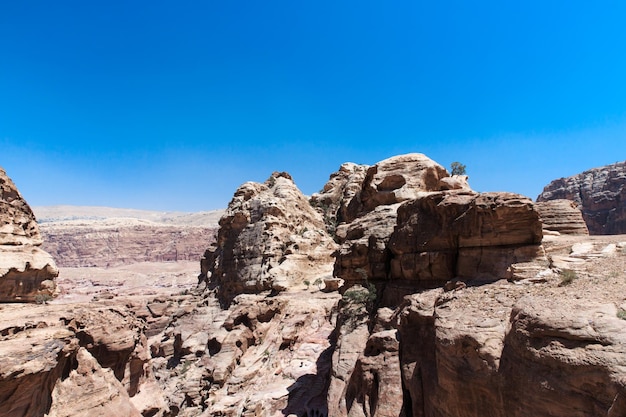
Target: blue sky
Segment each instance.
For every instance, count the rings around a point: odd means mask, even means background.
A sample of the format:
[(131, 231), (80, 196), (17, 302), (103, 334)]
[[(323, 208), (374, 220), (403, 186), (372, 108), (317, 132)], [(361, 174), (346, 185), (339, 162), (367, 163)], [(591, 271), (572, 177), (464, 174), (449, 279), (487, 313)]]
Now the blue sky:
[(472, 187), (480, 191), (514, 191), (534, 198), (550, 180), (626, 159), (626, 3), (617, 1), (520, 2), (322, 1), (27, 1), (0, 1), (0, 161), (31, 205), (69, 204), (193, 211), (225, 207), (237, 186), (248, 180), (263, 181), (274, 171), (289, 171), (305, 194), (320, 190), (330, 174), (344, 161), (371, 164), (396, 154), (421, 151), (448, 168), (454, 160), (466, 164)]

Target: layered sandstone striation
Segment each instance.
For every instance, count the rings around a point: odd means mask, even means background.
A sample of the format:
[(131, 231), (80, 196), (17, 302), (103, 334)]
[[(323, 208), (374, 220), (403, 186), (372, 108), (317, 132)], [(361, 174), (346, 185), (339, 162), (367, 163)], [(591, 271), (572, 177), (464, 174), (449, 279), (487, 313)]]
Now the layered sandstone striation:
[(227, 305), (237, 295), (243, 293), (257, 293), (268, 290), (283, 291), (295, 286), (313, 282), (321, 276), (330, 274), (332, 260), (331, 255), (335, 248), (335, 244), (327, 232), (321, 214), (314, 210), (287, 173), (274, 173), (264, 184), (249, 182), (244, 184), (237, 190), (224, 215), (220, 220), (220, 228), (216, 244), (204, 254), (201, 272), (211, 286), (217, 287), (220, 300)]
[(360, 189), (350, 201), (347, 220), (337, 227), (337, 236), (341, 245), (336, 255), (334, 274), (350, 283), (376, 282), (389, 289), (389, 302), (397, 302), (403, 287), (409, 292), (435, 285), (442, 285), (453, 278), (495, 280), (501, 278), (515, 278), (515, 266), (544, 256), (541, 248), (542, 226), (532, 201), (524, 196), (508, 193), (477, 193), (470, 189), (465, 176), (451, 177), (443, 167), (421, 154), (410, 154), (391, 158), (369, 168)]
[[(624, 312), (626, 303), (623, 293), (626, 286), (626, 242), (607, 239), (590, 240), (586, 236), (565, 237), (553, 237), (546, 248), (550, 255), (567, 254), (579, 260), (576, 277), (571, 281), (554, 269), (537, 280), (527, 280), (516, 283), (504, 280), (447, 290), (442, 288), (421, 291), (405, 297), (394, 309), (378, 308), (346, 291), (338, 322), (338, 335), (328, 396), (328, 416), (406, 416), (433, 417), (454, 416), (469, 417), (488, 416), (527, 417), (540, 415), (563, 416), (622, 416), (626, 410), (626, 382), (624, 354), (626, 347)], [(354, 307), (355, 303), (371, 310), (370, 315)]]
[(92, 207), (53, 206), (53, 207), (35, 207), (40, 223), (40, 229), (45, 241), (41, 247), (54, 256), (59, 267), (99, 267), (108, 268), (145, 262), (166, 262), (197, 261), (208, 245), (215, 241), (218, 226), (217, 222), (223, 211), (219, 210), (199, 213), (171, 213)]
[(585, 235), (589, 235), (589, 231), (583, 218), (581, 210), (577, 207), (576, 203), (570, 200), (561, 199), (538, 202), (534, 204), (539, 213), (544, 229), (547, 233), (554, 232), (562, 234)]
[(536, 200), (540, 202), (558, 199), (566, 199), (576, 202), (582, 211), (584, 219), (591, 235), (613, 234), (626, 234), (626, 161), (592, 169), (571, 177), (557, 179), (547, 185)]
[(54, 280), (58, 275), (58, 270), (52, 257), (39, 247), (42, 243), (42, 238), (33, 212), (4, 170), (0, 167), (0, 302), (31, 302), (42, 297), (51, 298), (55, 292), (55, 285)]

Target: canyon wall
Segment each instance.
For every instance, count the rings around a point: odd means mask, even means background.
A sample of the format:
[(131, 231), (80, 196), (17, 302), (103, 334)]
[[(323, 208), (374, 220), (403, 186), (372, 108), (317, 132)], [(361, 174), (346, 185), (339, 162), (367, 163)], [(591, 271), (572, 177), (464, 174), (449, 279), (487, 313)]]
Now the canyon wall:
[(626, 161), (598, 168), (594, 168), (574, 176), (558, 179), (545, 186), (542, 193), (537, 197), (537, 201), (542, 202), (557, 199), (566, 199), (576, 202), (581, 210), (591, 235), (620, 234), (626, 233)]
[(39, 228), (44, 239), (42, 248), (52, 255), (60, 267), (112, 267), (143, 262), (160, 262), (195, 261), (201, 257), (207, 245), (215, 241), (218, 227), (217, 222), (223, 211), (221, 210), (189, 214), (181, 213), (167, 213), (94, 207), (79, 207), (59, 206), (35, 208), (40, 223)]

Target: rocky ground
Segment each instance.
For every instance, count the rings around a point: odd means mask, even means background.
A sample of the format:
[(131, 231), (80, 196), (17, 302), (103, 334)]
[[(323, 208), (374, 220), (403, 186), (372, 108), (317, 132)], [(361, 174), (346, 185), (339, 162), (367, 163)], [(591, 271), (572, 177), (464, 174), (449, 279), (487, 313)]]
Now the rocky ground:
[(144, 262), (107, 268), (99, 267), (65, 267), (59, 268), (60, 273), (57, 282), (60, 293), (54, 300), (49, 301), (50, 304), (62, 304), (86, 302), (99, 299), (113, 299), (117, 298), (169, 296), (194, 289), (198, 286), (199, 263), (190, 261), (181, 261), (177, 262)]

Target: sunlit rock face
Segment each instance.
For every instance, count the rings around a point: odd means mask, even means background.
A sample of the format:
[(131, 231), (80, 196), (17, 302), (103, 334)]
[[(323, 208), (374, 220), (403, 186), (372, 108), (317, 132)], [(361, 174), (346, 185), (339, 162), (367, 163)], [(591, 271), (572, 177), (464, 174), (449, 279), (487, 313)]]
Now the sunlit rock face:
[(54, 280), (58, 275), (58, 270), (52, 257), (38, 247), (43, 243), (33, 212), (4, 170), (0, 167), (0, 302), (31, 302), (50, 298), (54, 295), (56, 287)]
[(372, 166), (366, 172), (361, 187), (349, 200), (343, 222), (338, 225), (336, 239), (340, 244), (333, 273), (349, 285), (371, 281), (387, 291), (389, 301), (398, 301), (402, 293), (409, 293), (421, 288), (440, 286), (453, 278), (492, 280), (511, 278), (514, 273), (511, 266), (544, 257), (542, 247), (542, 225), (533, 203), (529, 198), (514, 193), (477, 193), (468, 186), (466, 176), (450, 176), (443, 167), (422, 154), (409, 154), (390, 158)]
[(534, 204), (540, 215), (544, 230), (548, 233), (552, 233), (578, 235), (589, 235), (589, 231), (585, 222), (581, 211), (578, 207), (576, 203), (570, 200), (561, 199), (538, 202)]
[(219, 223), (220, 227), (216, 245), (207, 251), (202, 261), (202, 276), (207, 277), (210, 285), (217, 288), (220, 300), (225, 304), (229, 304), (235, 296), (245, 293), (259, 293), (266, 290), (283, 291), (306, 282), (313, 282), (322, 275), (330, 275), (332, 268), (332, 255), (336, 245), (326, 230), (321, 214), (314, 210), (307, 199), (296, 186), (288, 173), (274, 173), (264, 184), (249, 182), (244, 184), (238, 189)]

